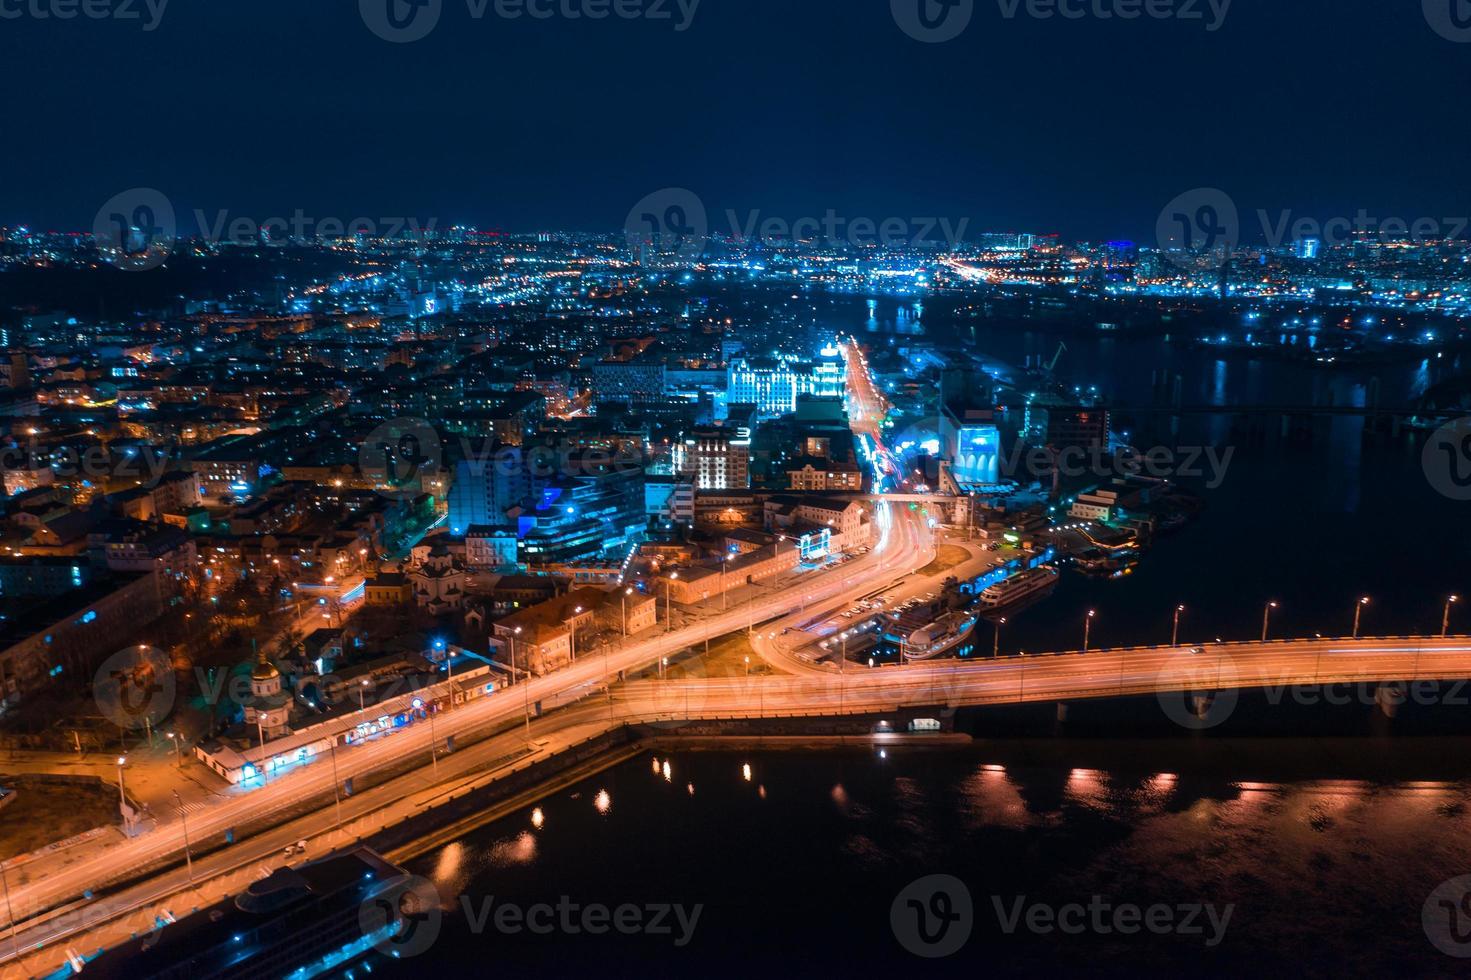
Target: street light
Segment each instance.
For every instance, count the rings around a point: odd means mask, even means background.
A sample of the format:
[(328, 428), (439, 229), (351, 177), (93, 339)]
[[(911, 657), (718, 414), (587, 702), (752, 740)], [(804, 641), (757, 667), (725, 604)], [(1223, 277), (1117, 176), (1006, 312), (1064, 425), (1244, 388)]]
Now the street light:
[(1270, 615), (1273, 610), (1279, 608), (1279, 603), (1275, 601), (1269, 601), (1264, 608), (1264, 612), (1261, 639), (1263, 643), (1267, 642), (1270, 622)]
[(672, 631), (672, 585), (674, 580), (678, 579), (678, 571), (673, 571), (666, 579), (666, 632)]
[(1356, 604), (1354, 610), (1354, 615), (1352, 636), (1353, 640), (1359, 638), (1360, 630), (1361, 614), (1365, 606), (1369, 605), (1371, 601), (1369, 597), (1365, 596), (1360, 598)]
[(1180, 618), (1186, 607), (1182, 603), (1175, 608), (1173, 618), (1171, 647), (1178, 646), (1178, 634)]
[(365, 711), (364, 691), (368, 687), (370, 683), (369, 679), (365, 678), (361, 680), (359, 688), (360, 712)]
[(726, 575), (730, 556), (727, 554), (723, 554), (721, 560), (721, 582), (722, 604), (722, 612), (728, 611), (728, 594), (726, 584)]
[(994, 626), (993, 651), (993, 659), (999, 658), (999, 643), (1001, 628), (1007, 621), (1006, 617), (1000, 617)]
[(1092, 622), (1096, 616), (1096, 610), (1089, 609), (1085, 618), (1085, 632), (1083, 648), (1084, 653), (1088, 652), (1090, 647), (1091, 629)]
[(182, 761), (180, 751), (179, 738), (176, 732), (169, 732), (165, 734), (172, 742), (176, 757), (176, 767), (182, 768)]
[(575, 663), (577, 658), (576, 653), (576, 624), (577, 618), (583, 613), (583, 607), (578, 606), (574, 608), (574, 618), (569, 622), (570, 636), (570, 656), (571, 662)]
[(132, 821), (129, 815), (125, 792), (124, 775), (124, 767), (127, 761), (126, 756), (119, 756), (116, 760), (120, 797), (120, 814), (124, 820), (125, 828), (130, 829)]
[(626, 603), (627, 598), (633, 594), (634, 589), (628, 586), (624, 591), (621, 597), (622, 615), (622, 629), (623, 637), (625, 642), (628, 635)]
[[(528, 657), (528, 669), (523, 672), (525, 676), (522, 682), (528, 685), (523, 693), (523, 697), (525, 708), (525, 729), (528, 745), (531, 741), (530, 720), (529, 689), (530, 674)], [(511, 669), (514, 680), (516, 668), (515, 661), (515, 645), (516, 637), (522, 633), (522, 627), (518, 626), (513, 629), (510, 639)]]
[(428, 716), (431, 732), (431, 754), (433, 770), (436, 779), (438, 774), (437, 759), (437, 736), (435, 731), (434, 714), (430, 707), (420, 698), (415, 698), (411, 704), (415, 709), (424, 711)]
[(1444, 638), (1448, 636), (1449, 624), (1449, 619), (1452, 605), (1458, 603), (1460, 599), (1459, 595), (1450, 595), (1445, 605), (1443, 615), (1441, 637)]

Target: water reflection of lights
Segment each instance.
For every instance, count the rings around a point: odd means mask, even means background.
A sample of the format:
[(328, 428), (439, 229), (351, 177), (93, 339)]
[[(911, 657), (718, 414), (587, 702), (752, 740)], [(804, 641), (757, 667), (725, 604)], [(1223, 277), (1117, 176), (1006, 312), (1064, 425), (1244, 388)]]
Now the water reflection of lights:
[(605, 790), (599, 790), (594, 800), (594, 804), (599, 813), (606, 814), (611, 811), (611, 795)]
[(982, 767), (984, 772), (993, 773), (998, 773), (1003, 774), (1007, 771), (1004, 765), (994, 764), (987, 764)]
[(670, 762), (666, 760), (663, 764), (662, 770), (663, 776), (666, 782), (672, 781), (672, 768)]
[(751, 764), (747, 763), (742, 765), (742, 774), (745, 781), (750, 782), (752, 779), (752, 769)]
[(440, 852), (434, 875), (435, 883), (442, 886), (450, 885), (459, 877), (465, 856), (465, 848), (463, 843), (456, 841), (445, 846)]
[(695, 788), (693, 783), (687, 783), (687, 790), (689, 795), (693, 796), (695, 792)]
[(656, 757), (651, 760), (651, 765), (653, 774), (658, 775), (660, 772), (660, 765), (659, 761)]
[(842, 784), (835, 784), (831, 792), (831, 797), (836, 804), (842, 807), (847, 807), (849, 800), (848, 794)]
[(489, 856), (492, 864), (498, 866), (531, 864), (535, 859), (537, 852), (536, 837), (529, 831), (523, 831), (514, 838), (498, 842), (491, 848)]
[(541, 808), (535, 808), (531, 814), (531, 823), (534, 828), (540, 830), (544, 825), (545, 819), (544, 814)]
[(1070, 772), (1066, 787), (1066, 794), (1075, 802), (1090, 806), (1100, 806), (1106, 801), (1107, 791), (1104, 785), (1103, 774), (1096, 770), (1076, 768)]
[(767, 796), (767, 792), (763, 784), (758, 787), (758, 797), (764, 800)]

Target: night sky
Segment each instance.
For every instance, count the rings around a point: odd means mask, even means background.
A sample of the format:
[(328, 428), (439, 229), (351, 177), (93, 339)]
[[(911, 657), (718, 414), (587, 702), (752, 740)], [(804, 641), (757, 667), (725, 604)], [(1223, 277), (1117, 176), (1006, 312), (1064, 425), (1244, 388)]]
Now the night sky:
[[(357, 0), (172, 0), (153, 32), (136, 21), (0, 19), (7, 96), (0, 110), (0, 224), (85, 230), (106, 198), (134, 186), (158, 187), (174, 202), (184, 225), (195, 208), (261, 219), (302, 210), (314, 217), (414, 216), (522, 231), (558, 228), (615, 231), (638, 199), (663, 187), (688, 186), (703, 198), (719, 231), (727, 209), (793, 219), (809, 215), (970, 219), (970, 229), (1057, 232), (1068, 238), (1152, 238), (1159, 210), (1177, 194), (1202, 185), (1223, 187), (1247, 215), (1260, 208), (1329, 217), (1366, 210), (1408, 218), (1471, 215), (1465, 99), (1471, 86), (1471, 43), (1454, 43), (1432, 30), (1420, 0), (1236, 0), (1218, 31), (1203, 0), (1198, 21), (1005, 18), (1002, 0), (979, 0), (967, 31), (949, 43), (921, 44), (900, 31), (888, 0), (703, 0), (686, 32), (670, 21), (471, 18), (466, 0), (446, 0), (437, 29), (417, 43), (389, 44), (366, 28)], [(54, 1), (0, 0), (0, 12)], [(145, 0), (117, 0), (146, 18)]]

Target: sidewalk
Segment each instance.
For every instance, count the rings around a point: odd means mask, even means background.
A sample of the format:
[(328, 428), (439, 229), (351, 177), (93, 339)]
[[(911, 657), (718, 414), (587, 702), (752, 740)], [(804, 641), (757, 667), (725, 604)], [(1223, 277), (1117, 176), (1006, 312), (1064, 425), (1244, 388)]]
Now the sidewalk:
[[(155, 748), (150, 752), (145, 744), (128, 753), (123, 773), (123, 782), (129, 799), (162, 822), (171, 822), (177, 806), (173, 793), (178, 792), (180, 801), (189, 812), (221, 795), (228, 787), (201, 764), (182, 754), (183, 767), (178, 766), (171, 746), (158, 746), (159, 737), (155, 735)], [(94, 776), (116, 789), (118, 781), (117, 756), (92, 752), (81, 756), (63, 753), (18, 751), (0, 755), (0, 774), (11, 775), (43, 774), (65, 776)]]

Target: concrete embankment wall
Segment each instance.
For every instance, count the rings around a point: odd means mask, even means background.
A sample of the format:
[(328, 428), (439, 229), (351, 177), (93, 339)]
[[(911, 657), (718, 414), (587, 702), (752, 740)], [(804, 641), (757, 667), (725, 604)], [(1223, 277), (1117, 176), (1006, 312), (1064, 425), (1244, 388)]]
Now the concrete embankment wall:
[(579, 743), (549, 757), (476, 788), (468, 789), (424, 810), (421, 815), (385, 829), (361, 842), (396, 861), (406, 860), (430, 850), (543, 797), (560, 783), (582, 779), (619, 763), (642, 750), (630, 728), (621, 726)]
[[(619, 726), (541, 760), (480, 785), (451, 794), (414, 816), (361, 841), (394, 861), (409, 860), (540, 800), (560, 788), (600, 773), (652, 747), (680, 746), (692, 749), (736, 748), (756, 744), (785, 749), (820, 748), (850, 744), (870, 744), (878, 738), (895, 744), (940, 746), (970, 741), (968, 736), (947, 733), (904, 733), (898, 716), (891, 713), (880, 718), (742, 719), (683, 722), (657, 722)], [(874, 731), (879, 721), (887, 721), (899, 729), (892, 733)]]

